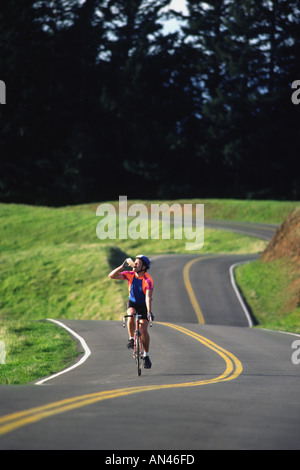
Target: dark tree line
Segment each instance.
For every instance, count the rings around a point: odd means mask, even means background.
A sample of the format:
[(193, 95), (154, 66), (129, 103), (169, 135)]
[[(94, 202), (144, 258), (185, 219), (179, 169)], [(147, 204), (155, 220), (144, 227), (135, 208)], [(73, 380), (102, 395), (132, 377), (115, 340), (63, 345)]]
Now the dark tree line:
[[(300, 78), (300, 17), (298, 0), (223, 0), (207, 1), (187, 0), (188, 15), (164, 10), (171, 0), (1, 0), (0, 5), (0, 79), (5, 81), (7, 90), (6, 105), (0, 106), (0, 147), (1, 151), (0, 200), (44, 204), (61, 204), (114, 199), (122, 194), (137, 198), (218, 197), (300, 199), (300, 164), (298, 155), (300, 147), (300, 109), (291, 102), (291, 83)], [(162, 22), (168, 18), (176, 18), (182, 26), (175, 33), (163, 32)]]

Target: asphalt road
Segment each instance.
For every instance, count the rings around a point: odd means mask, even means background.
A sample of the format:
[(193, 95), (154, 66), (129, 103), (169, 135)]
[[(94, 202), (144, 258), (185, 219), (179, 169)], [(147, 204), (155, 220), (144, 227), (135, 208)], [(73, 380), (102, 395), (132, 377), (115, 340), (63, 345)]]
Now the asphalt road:
[(293, 351), (292, 344), (298, 337), (292, 335), (249, 328), (249, 322), (232, 286), (229, 271), (230, 265), (247, 260), (242, 256), (183, 256), (155, 256), (151, 270), (155, 280), (154, 325), (150, 331), (152, 370), (144, 370), (141, 377), (137, 376), (131, 353), (126, 349), (127, 335), (120, 322), (67, 320), (63, 322), (84, 339), (91, 353), (84, 363), (68, 372), (52, 378), (41, 385), (31, 384), (24, 386), (0, 386), (0, 449), (102, 449), (110, 456), (118, 450), (173, 450), (178, 451), (210, 449), (300, 449), (300, 408), (299, 403), (300, 365), (294, 365), (291, 359)]
[(218, 229), (231, 231), (247, 235), (251, 235), (255, 237), (267, 240), (270, 240), (273, 236), (278, 225), (276, 224), (251, 223), (249, 222), (227, 221), (213, 220), (209, 219), (205, 219), (205, 226), (208, 227)]

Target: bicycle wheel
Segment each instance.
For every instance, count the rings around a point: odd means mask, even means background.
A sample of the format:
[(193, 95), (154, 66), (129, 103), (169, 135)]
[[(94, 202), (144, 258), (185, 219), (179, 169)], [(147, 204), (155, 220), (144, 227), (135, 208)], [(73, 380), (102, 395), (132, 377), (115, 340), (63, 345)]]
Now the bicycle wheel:
[[(143, 345), (142, 341), (142, 337), (140, 334), (140, 368), (141, 370), (144, 363), (143, 361), (145, 360), (143, 358), (144, 354)], [(140, 374), (138, 375), (141, 375), (141, 371)]]
[(138, 376), (142, 375), (141, 374), (141, 337), (140, 332), (137, 332), (136, 336), (135, 337), (135, 357), (137, 366)]

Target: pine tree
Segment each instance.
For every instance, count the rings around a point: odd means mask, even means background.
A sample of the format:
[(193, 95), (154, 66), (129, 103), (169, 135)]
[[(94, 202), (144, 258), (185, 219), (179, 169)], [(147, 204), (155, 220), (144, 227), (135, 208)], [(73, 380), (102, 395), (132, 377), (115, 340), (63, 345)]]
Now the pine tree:
[[(164, 192), (170, 185), (170, 170), (172, 164), (173, 186), (180, 173), (174, 166), (174, 155), (178, 158), (182, 144), (181, 127), (191, 113), (191, 107), (193, 106), (191, 76), (185, 71), (190, 67), (187, 50), (179, 47), (178, 34), (162, 35), (160, 20), (162, 9), (170, 2), (165, 0), (156, 1), (132, 0), (127, 2), (120, 1), (108, 2), (107, 7), (102, 9), (103, 21), (107, 28), (105, 53), (102, 54), (102, 66), (106, 74), (106, 85), (102, 93), (102, 103), (107, 113), (107, 120), (110, 124), (107, 130), (110, 137), (111, 147), (115, 160), (114, 173), (119, 189), (124, 183), (124, 178), (128, 180), (137, 177), (140, 182), (140, 190), (150, 195)], [(133, 188), (125, 182), (125, 188), (129, 193)]]
[[(299, 48), (299, 16), (295, 2), (288, 2), (284, 0), (265, 1), (251, 0), (236, 2), (229, 0), (220, 0), (216, 2), (199, 2), (189, 0), (190, 16), (188, 32), (198, 53), (200, 63), (199, 68), (204, 86), (200, 91), (207, 98), (202, 115), (202, 123), (206, 131), (206, 139), (198, 145), (198, 154), (202, 161), (208, 161), (207, 174), (213, 174), (213, 180), (220, 188), (226, 179), (222, 194), (267, 197), (277, 192), (282, 195), (289, 189), (282, 183), (280, 175), (284, 170), (286, 149), (290, 155), (289, 165), (291, 167), (292, 149), (297, 147), (299, 133), (295, 128), (294, 110), (291, 110), (289, 92), (290, 94), (291, 71), (297, 76)], [(293, 195), (297, 184), (293, 182)], [(220, 177), (215, 174), (218, 167)], [(286, 117), (283, 125), (282, 115)], [(284, 128), (283, 137), (280, 127)]]

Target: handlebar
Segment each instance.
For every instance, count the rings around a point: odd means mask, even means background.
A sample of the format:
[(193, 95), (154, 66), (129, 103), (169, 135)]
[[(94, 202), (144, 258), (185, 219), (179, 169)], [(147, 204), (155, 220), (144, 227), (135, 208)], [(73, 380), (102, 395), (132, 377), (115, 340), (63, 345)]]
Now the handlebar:
[[(125, 319), (129, 317), (131, 317), (138, 318), (138, 319), (142, 317), (142, 315), (140, 314), (129, 314), (131, 315), (127, 315), (123, 316), (123, 327), (125, 328), (126, 323)], [(152, 320), (149, 320), (149, 326), (152, 327)]]

